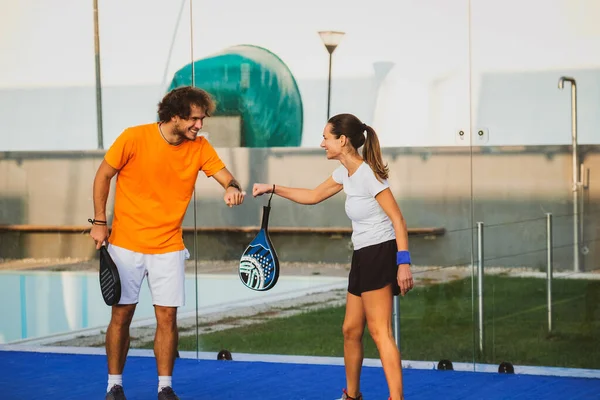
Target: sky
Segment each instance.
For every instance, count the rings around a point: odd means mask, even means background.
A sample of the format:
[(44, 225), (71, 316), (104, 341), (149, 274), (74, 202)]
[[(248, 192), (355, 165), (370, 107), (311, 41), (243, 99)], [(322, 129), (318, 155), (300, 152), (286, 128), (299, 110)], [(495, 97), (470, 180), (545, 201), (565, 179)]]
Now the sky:
[[(109, 104), (106, 125), (115, 127), (106, 135), (114, 140), (121, 125), (134, 124), (153, 117), (155, 101), (165, 90), (174, 72), (193, 59), (200, 59), (240, 43), (263, 46), (279, 56), (297, 79), (305, 106), (303, 146), (316, 146), (325, 120), (328, 56), (317, 31), (338, 30), (346, 33), (332, 59), (332, 112), (353, 112), (380, 131), (385, 144), (392, 146), (456, 146), (456, 130), (490, 128), (488, 145), (549, 144), (568, 144), (570, 140), (569, 93), (557, 90), (558, 77), (567, 74), (578, 78), (581, 140), (585, 143), (600, 143), (600, 118), (594, 110), (600, 109), (600, 52), (593, 50), (600, 48), (600, 1), (591, 0), (377, 0), (309, 0), (295, 3), (272, 0), (241, 1), (165, 0), (99, 0), (100, 55), (103, 86), (110, 87), (143, 87), (151, 89), (132, 95), (131, 116), (110, 115)], [(14, 111), (6, 107), (52, 108), (39, 101), (38, 89), (93, 88), (95, 83), (93, 13), (91, 1), (69, 0), (0, 0), (0, 106), (0, 132), (13, 131), (29, 110)], [(31, 100), (24, 96), (20, 105), (12, 105), (13, 91), (31, 91)], [(88, 107), (80, 122), (94, 126), (94, 107)], [(73, 108), (69, 93), (62, 98), (43, 101), (64, 102), (65, 114)], [(8, 149), (30, 148), (33, 144), (13, 139)], [(376, 63), (389, 63), (388, 73), (377, 73)], [(78, 147), (93, 146), (93, 139), (81, 143), (68, 139)], [(42, 116), (54, 130), (53, 116)], [(148, 90), (155, 91), (156, 97), (147, 98)], [(94, 103), (93, 97), (77, 101)], [(520, 109), (510, 108), (520, 102)]]

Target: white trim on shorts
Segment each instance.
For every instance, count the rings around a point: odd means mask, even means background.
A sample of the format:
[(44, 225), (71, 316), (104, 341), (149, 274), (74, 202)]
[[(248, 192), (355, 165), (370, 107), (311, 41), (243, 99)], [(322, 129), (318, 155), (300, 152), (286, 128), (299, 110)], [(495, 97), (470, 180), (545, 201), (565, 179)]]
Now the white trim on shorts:
[(121, 286), (121, 294), (120, 305), (135, 304), (139, 303), (139, 295), (143, 279), (147, 277), (153, 305), (172, 307), (180, 307), (185, 305), (185, 260), (191, 257), (187, 249), (161, 254), (145, 254), (131, 251), (127, 249), (109, 244), (108, 250), (119, 271)]

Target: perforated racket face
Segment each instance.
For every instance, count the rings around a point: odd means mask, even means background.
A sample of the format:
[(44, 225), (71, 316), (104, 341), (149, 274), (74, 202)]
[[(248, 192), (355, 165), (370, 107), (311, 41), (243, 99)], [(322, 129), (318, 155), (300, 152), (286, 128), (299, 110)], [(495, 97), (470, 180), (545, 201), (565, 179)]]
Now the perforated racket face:
[(117, 268), (109, 254), (107, 249), (103, 246), (100, 250), (100, 260), (99, 279), (101, 292), (104, 300), (107, 305), (113, 305), (118, 304), (121, 294), (121, 290), (120, 281)]
[(279, 273), (279, 265), (277, 256), (271, 246), (264, 230), (261, 230), (247, 248), (240, 259), (239, 270), (239, 275), (241, 280), (245, 286), (253, 290), (262, 291), (268, 290), (274, 286), (277, 281)]

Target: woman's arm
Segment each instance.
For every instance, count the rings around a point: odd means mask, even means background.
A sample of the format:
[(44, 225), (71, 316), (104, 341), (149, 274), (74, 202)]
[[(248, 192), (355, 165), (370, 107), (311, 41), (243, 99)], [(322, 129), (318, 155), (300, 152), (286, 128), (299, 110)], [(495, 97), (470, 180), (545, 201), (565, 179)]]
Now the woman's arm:
[(408, 251), (408, 234), (405, 220), (398, 206), (390, 189), (388, 187), (376, 195), (376, 199), (384, 211), (390, 219), (393, 225), (397, 241), (398, 251)]
[(344, 186), (334, 181), (332, 177), (330, 177), (314, 189), (294, 188), (270, 184), (256, 183), (253, 187), (253, 196), (256, 197), (268, 193), (272, 193), (274, 188), (274, 194), (300, 204), (309, 205), (313, 205), (321, 202), (340, 192)]
[[(376, 199), (393, 224), (397, 243), (398, 251), (408, 251), (408, 234), (405, 220), (398, 206), (390, 189), (386, 188), (375, 196)], [(401, 292), (403, 296), (411, 289), (413, 288), (414, 284), (411, 271), (410, 270), (410, 264), (398, 264), (398, 270), (397, 277)]]

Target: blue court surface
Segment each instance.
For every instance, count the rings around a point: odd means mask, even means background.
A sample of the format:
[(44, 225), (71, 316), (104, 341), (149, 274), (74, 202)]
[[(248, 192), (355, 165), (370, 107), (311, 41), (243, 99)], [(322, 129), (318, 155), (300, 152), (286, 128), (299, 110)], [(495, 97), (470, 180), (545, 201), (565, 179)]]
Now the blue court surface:
[[(182, 400), (259, 399), (263, 400), (300, 399), (332, 400), (340, 398), (341, 390), (345, 385), (344, 368), (340, 359), (305, 357), (271, 357), (272, 361), (248, 361), (233, 354), (234, 361), (220, 361), (204, 355), (205, 359), (195, 357), (196, 353), (189, 353), (176, 360), (174, 387)], [(600, 399), (600, 383), (595, 370), (569, 370), (569, 376), (534, 375), (530, 372), (510, 374), (500, 374), (495, 372), (444, 371), (404, 367), (405, 396), (407, 400), (430, 399)], [(1, 400), (66, 399), (80, 400), (103, 399), (107, 381), (106, 360), (100, 349), (77, 350), (85, 354), (64, 354), (59, 350), (44, 352), (3, 348), (0, 352), (0, 396)], [(124, 378), (125, 392), (129, 400), (156, 399), (157, 385), (155, 362), (150, 352), (133, 350), (128, 358)], [(365, 366), (363, 370), (362, 389), (365, 400), (387, 400), (387, 389), (383, 371), (380, 366)]]

